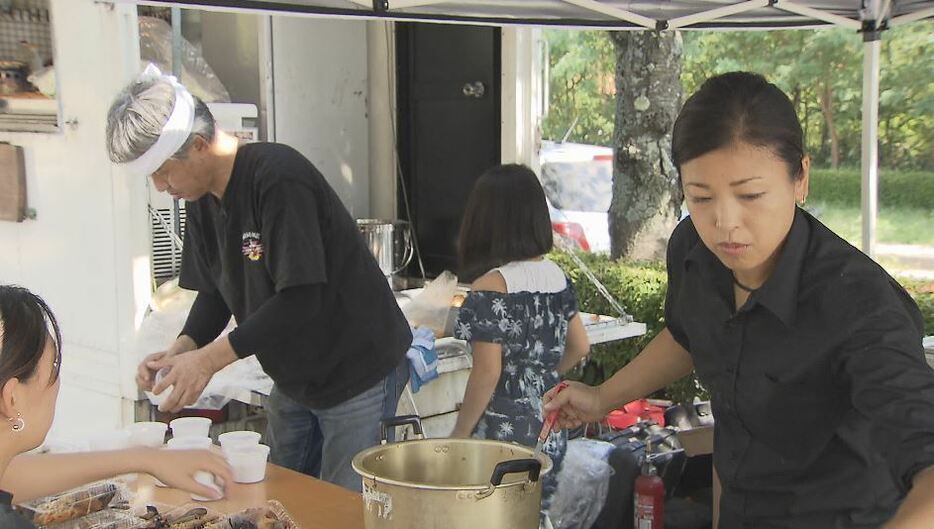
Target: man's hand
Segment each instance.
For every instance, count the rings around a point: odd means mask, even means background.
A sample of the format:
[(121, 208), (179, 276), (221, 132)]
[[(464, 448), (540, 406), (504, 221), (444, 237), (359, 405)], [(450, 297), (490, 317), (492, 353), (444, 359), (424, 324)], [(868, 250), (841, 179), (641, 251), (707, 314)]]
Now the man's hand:
[(159, 407), (159, 411), (176, 413), (183, 408), (196, 402), (213, 375), (227, 365), (238, 359), (228, 339), (224, 337), (200, 349), (148, 362), (145, 367), (155, 372), (168, 368), (167, 372), (151, 391), (158, 395), (172, 385), (173, 389), (170, 394)]
[(198, 348), (193, 340), (187, 336), (182, 335), (165, 351), (155, 353), (147, 355), (139, 365), (136, 380), (139, 388), (144, 391), (152, 391), (157, 370), (152, 370), (148, 364), (166, 359), (181, 353), (190, 351)]
[(215, 372), (212, 367), (202, 348), (189, 353), (161, 358), (147, 363), (147, 367), (155, 373), (167, 367), (167, 372), (153, 388), (152, 392), (157, 395), (162, 394), (167, 388), (172, 387), (172, 391), (159, 407), (159, 411), (176, 413), (186, 406), (193, 404), (197, 401), (206, 386)]
[(172, 356), (171, 351), (163, 351), (148, 355), (139, 363), (136, 379), (138, 387), (144, 391), (152, 391), (156, 372), (148, 367), (150, 363), (154, 363)]

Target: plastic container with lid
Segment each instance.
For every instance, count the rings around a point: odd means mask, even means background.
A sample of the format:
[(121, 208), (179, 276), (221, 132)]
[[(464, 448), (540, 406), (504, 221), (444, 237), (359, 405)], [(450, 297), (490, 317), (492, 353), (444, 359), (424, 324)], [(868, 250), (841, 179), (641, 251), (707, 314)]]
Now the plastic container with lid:
[(24, 517), (38, 527), (43, 527), (75, 520), (106, 509), (114, 505), (126, 503), (130, 497), (129, 490), (124, 483), (116, 480), (108, 480), (93, 483), (59, 494), (39, 499), (17, 506)]
[(165, 445), (165, 438), (168, 425), (161, 422), (138, 422), (127, 427), (127, 430), (130, 434), (130, 445), (134, 446), (151, 447), (156, 448)]
[(173, 420), (169, 423), (172, 431), (173, 438), (194, 437), (208, 437), (210, 432), (211, 419), (203, 417), (182, 417)]
[(245, 431), (233, 431), (222, 434), (218, 436), (218, 440), (224, 450), (238, 446), (253, 446), (258, 445), (261, 439), (261, 434), (257, 432), (243, 430)]
[(225, 449), (225, 456), (232, 469), (235, 482), (245, 484), (261, 482), (265, 477), (267, 462), (270, 450), (269, 446), (260, 444), (253, 445), (235, 445)]

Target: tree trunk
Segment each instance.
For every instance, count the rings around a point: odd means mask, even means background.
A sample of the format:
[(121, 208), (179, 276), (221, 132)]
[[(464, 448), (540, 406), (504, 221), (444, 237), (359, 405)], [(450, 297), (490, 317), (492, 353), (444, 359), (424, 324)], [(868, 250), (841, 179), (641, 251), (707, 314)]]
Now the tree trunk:
[(636, 259), (664, 259), (667, 241), (678, 219), (683, 196), (671, 158), (671, 131), (681, 104), (682, 92), (680, 79), (682, 48), (681, 34), (674, 32), (644, 32), (624, 31), (610, 33), (617, 52), (616, 83), (617, 90), (615, 127), (613, 140), (615, 157), (612, 199), (608, 215), (612, 256)]
[(839, 136), (835, 126), (834, 121), (832, 102), (832, 90), (830, 78), (825, 78), (822, 86), (820, 92), (821, 109), (823, 114), (831, 146), (831, 168), (836, 170), (839, 166), (840, 159), (839, 144)]
[(806, 120), (807, 116), (806, 111), (806, 106), (802, 104), (802, 90), (800, 85), (796, 85), (792, 91), (793, 96), (792, 100), (795, 113), (798, 115), (802, 126), (803, 138), (803, 143), (806, 149), (808, 136), (807, 135), (807, 124)]

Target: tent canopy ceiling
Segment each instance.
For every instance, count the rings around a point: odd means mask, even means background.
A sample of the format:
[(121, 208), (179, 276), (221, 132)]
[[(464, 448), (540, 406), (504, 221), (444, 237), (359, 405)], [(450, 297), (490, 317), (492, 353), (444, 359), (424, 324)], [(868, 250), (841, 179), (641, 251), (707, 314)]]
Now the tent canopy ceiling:
[(723, 0), (378, 0), (121, 0), (148, 5), (171, 5), (203, 9), (242, 10), (350, 17), (374, 17), (411, 20), (458, 22), (480, 24), (523, 24), (624, 29), (771, 29), (817, 27), (833, 25), (859, 29), (863, 20), (886, 21), (893, 25), (934, 16), (934, 0), (757, 0), (745, 1)]

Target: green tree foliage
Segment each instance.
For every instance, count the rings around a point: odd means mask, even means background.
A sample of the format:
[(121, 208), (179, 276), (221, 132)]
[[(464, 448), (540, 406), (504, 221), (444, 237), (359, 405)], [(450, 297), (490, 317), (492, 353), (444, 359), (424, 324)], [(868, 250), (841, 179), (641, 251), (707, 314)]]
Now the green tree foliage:
[(567, 141), (607, 146), (611, 146), (614, 128), (615, 98), (614, 77), (616, 57), (614, 47), (606, 31), (576, 31), (556, 29), (545, 29), (544, 34), (549, 46), (550, 92), (550, 110), (543, 123), (543, 135), (545, 139), (561, 140), (570, 129)]
[[(807, 147), (818, 167), (859, 166), (861, 146), (862, 65), (863, 47), (861, 34), (843, 29), (821, 29), (760, 32), (685, 32), (682, 77), (685, 95), (692, 93), (708, 77), (728, 71), (747, 70), (759, 72), (780, 86), (793, 100), (805, 129)], [(934, 22), (928, 21), (906, 25), (884, 31), (881, 60), (880, 113), (880, 161), (883, 167), (911, 170), (934, 170), (934, 53)], [(612, 138), (615, 90), (613, 83), (615, 64), (614, 50), (606, 31), (545, 30), (544, 35), (550, 46), (551, 90), (550, 111), (544, 122), (544, 138), (559, 140), (574, 123), (568, 141), (610, 146)]]
[[(763, 32), (685, 32), (685, 49), (682, 80), (687, 94), (692, 93), (707, 77), (728, 71), (747, 70), (761, 73), (779, 86), (792, 98), (804, 127), (807, 147), (817, 166), (830, 167), (842, 165), (858, 166), (860, 162), (863, 50), (861, 34), (843, 29), (824, 29)], [(925, 22), (901, 27), (883, 32), (880, 91), (880, 159), (883, 166), (904, 169), (934, 169), (934, 62), (930, 58), (934, 45), (934, 22)]]

